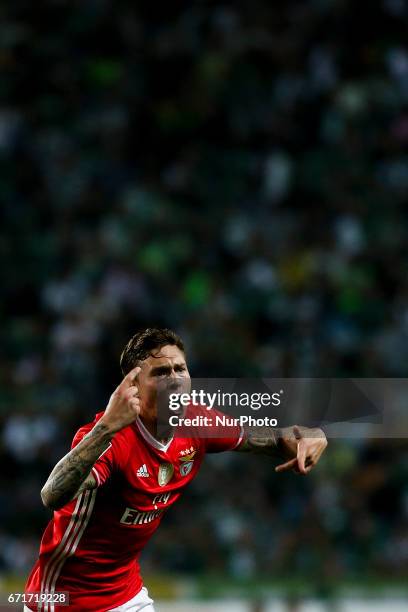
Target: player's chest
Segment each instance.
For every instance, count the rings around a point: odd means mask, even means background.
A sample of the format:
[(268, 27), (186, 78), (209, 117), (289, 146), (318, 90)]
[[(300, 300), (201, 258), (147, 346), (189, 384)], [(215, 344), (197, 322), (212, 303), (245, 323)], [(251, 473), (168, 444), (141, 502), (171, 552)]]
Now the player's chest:
[(198, 445), (193, 442), (183, 443), (179, 440), (174, 440), (166, 451), (149, 448), (136, 447), (130, 456), (126, 468), (123, 473), (122, 490), (123, 497), (130, 506), (139, 508), (156, 510), (163, 505), (168, 506), (180, 495), (181, 491), (196, 476), (202, 461), (202, 454)]

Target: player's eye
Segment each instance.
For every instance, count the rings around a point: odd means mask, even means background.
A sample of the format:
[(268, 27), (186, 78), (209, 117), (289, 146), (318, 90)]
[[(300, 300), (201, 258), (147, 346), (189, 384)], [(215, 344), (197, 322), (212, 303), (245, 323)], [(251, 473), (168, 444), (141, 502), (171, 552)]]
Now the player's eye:
[(169, 371), (168, 369), (159, 369), (161, 370), (157, 370), (155, 373), (156, 376), (164, 376), (168, 375)]

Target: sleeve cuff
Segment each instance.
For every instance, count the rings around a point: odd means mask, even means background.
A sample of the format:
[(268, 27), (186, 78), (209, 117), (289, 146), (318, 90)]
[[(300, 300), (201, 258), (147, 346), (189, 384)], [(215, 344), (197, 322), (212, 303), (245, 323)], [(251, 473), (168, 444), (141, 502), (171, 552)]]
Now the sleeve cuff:
[(93, 475), (97, 483), (98, 488), (101, 484), (100, 476), (99, 476), (98, 472), (95, 467), (92, 467), (91, 472)]

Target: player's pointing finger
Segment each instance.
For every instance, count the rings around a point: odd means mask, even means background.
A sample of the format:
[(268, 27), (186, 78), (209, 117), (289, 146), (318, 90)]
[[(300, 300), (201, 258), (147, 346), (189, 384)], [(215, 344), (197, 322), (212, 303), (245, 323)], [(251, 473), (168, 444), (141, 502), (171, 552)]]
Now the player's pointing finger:
[(275, 472), (280, 472), (287, 471), (294, 468), (297, 464), (297, 458), (294, 458), (286, 462), (275, 467)]
[(140, 373), (141, 369), (138, 365), (137, 367), (133, 368), (124, 378), (120, 386), (126, 388), (133, 386), (137, 377), (138, 374)]

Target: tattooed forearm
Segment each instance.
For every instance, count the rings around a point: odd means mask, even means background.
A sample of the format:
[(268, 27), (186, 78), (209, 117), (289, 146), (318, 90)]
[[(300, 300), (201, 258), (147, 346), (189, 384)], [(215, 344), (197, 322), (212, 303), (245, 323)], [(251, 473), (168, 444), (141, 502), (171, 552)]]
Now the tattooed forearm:
[(236, 450), (239, 452), (250, 452), (274, 456), (280, 456), (280, 446), (279, 442), (281, 437), (281, 430), (277, 428), (265, 427), (260, 427), (258, 428), (245, 428), (244, 440), (240, 446)]
[(47, 480), (41, 492), (41, 497), (43, 502), (46, 507), (56, 510), (60, 508), (70, 501), (78, 492), (81, 486), (87, 478), (92, 467), (100, 455), (108, 446), (113, 435), (107, 426), (103, 423), (99, 421), (95, 426), (81, 441), (78, 445), (74, 448), (57, 463)]

